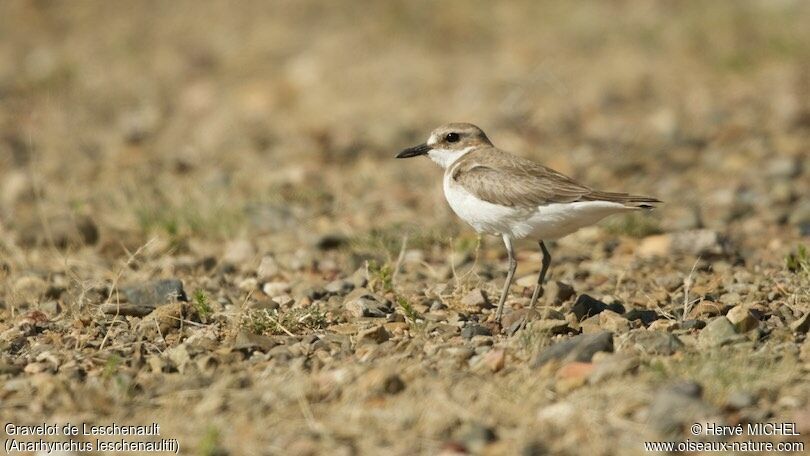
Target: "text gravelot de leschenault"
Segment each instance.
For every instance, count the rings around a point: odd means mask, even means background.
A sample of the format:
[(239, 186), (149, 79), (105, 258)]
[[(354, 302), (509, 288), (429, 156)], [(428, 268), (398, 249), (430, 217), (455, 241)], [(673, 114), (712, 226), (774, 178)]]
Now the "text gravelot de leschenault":
[(49, 424), (45, 423), (33, 425), (19, 425), (12, 423), (6, 423), (4, 427), (5, 433), (9, 436), (103, 436), (155, 436), (160, 435), (160, 426), (157, 422), (147, 425), (119, 425), (114, 423), (105, 425), (92, 425), (84, 423), (79, 425), (69, 424)]

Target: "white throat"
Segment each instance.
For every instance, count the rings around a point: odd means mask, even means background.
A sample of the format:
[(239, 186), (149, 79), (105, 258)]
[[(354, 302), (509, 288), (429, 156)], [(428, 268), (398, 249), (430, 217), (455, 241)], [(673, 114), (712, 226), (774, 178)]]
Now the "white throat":
[(442, 168), (446, 169), (463, 156), (474, 149), (476, 146), (470, 146), (460, 150), (433, 149), (428, 152), (428, 156)]

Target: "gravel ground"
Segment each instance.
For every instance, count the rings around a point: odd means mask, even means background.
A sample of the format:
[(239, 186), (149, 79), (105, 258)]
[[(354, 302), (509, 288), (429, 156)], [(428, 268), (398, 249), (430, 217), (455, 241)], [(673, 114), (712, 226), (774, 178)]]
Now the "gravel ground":
[[(679, 2), (357, 2), (341, 5), (329, 2), (62, 2), (13, 0), (0, 3), (0, 422), (17, 424), (160, 425), (160, 438), (176, 439), (183, 454), (644, 454), (644, 441), (771, 442), (810, 443), (810, 32), (810, 3), (801, 1)], [(654, 195), (666, 203), (652, 214), (615, 217), (549, 245), (555, 262), (537, 313), (526, 312), (541, 258), (534, 243), (517, 244), (519, 264), (502, 331), (494, 323), (494, 305), (507, 270), (499, 238), (479, 238), (452, 214), (441, 193), (440, 170), (427, 160), (394, 161), (395, 152), (422, 141), (433, 127), (453, 120), (480, 124), (496, 145), (547, 164), (597, 188)], [(692, 436), (693, 423), (737, 426), (752, 423), (793, 423), (797, 436)], [(3, 438), (20, 440), (5, 426)]]

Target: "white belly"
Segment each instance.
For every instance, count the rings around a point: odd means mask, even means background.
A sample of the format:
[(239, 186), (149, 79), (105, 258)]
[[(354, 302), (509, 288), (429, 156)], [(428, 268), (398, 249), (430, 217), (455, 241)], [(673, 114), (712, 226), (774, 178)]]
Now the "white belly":
[(505, 234), (517, 239), (528, 237), (539, 240), (551, 240), (565, 236), (581, 228), (595, 223), (611, 214), (635, 210), (619, 203), (596, 201), (591, 201), (568, 203), (555, 203), (535, 208), (514, 208), (490, 203), (479, 199), (454, 182), (447, 173), (443, 182), (444, 192), (449, 205), (458, 216), (480, 233), (497, 234)]

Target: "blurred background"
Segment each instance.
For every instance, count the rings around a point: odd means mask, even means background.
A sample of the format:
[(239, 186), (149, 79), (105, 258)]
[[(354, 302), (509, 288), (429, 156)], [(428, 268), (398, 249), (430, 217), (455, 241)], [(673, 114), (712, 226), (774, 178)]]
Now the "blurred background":
[(808, 230), (807, 140), (810, 123), (810, 4), (800, 1), (682, 2), (678, 1), (536, 2), (319, 2), (309, 1), (239, 2), (61, 2), (40, 0), (3, 2), (0, 23), (0, 206), (5, 227), (30, 245), (42, 244), (40, 218), (91, 218), (103, 238), (139, 245), (151, 234), (218, 239), (282, 231), (303, 238), (327, 230), (350, 235), (378, 230), (408, 231), (415, 235), (458, 235), (460, 228), (442, 199), (439, 170), (427, 160), (396, 161), (391, 158), (401, 148), (422, 141), (433, 127), (453, 120), (479, 124), (499, 147), (539, 160), (595, 187), (656, 195), (669, 203), (658, 216), (664, 231), (702, 226), (796, 234)]

